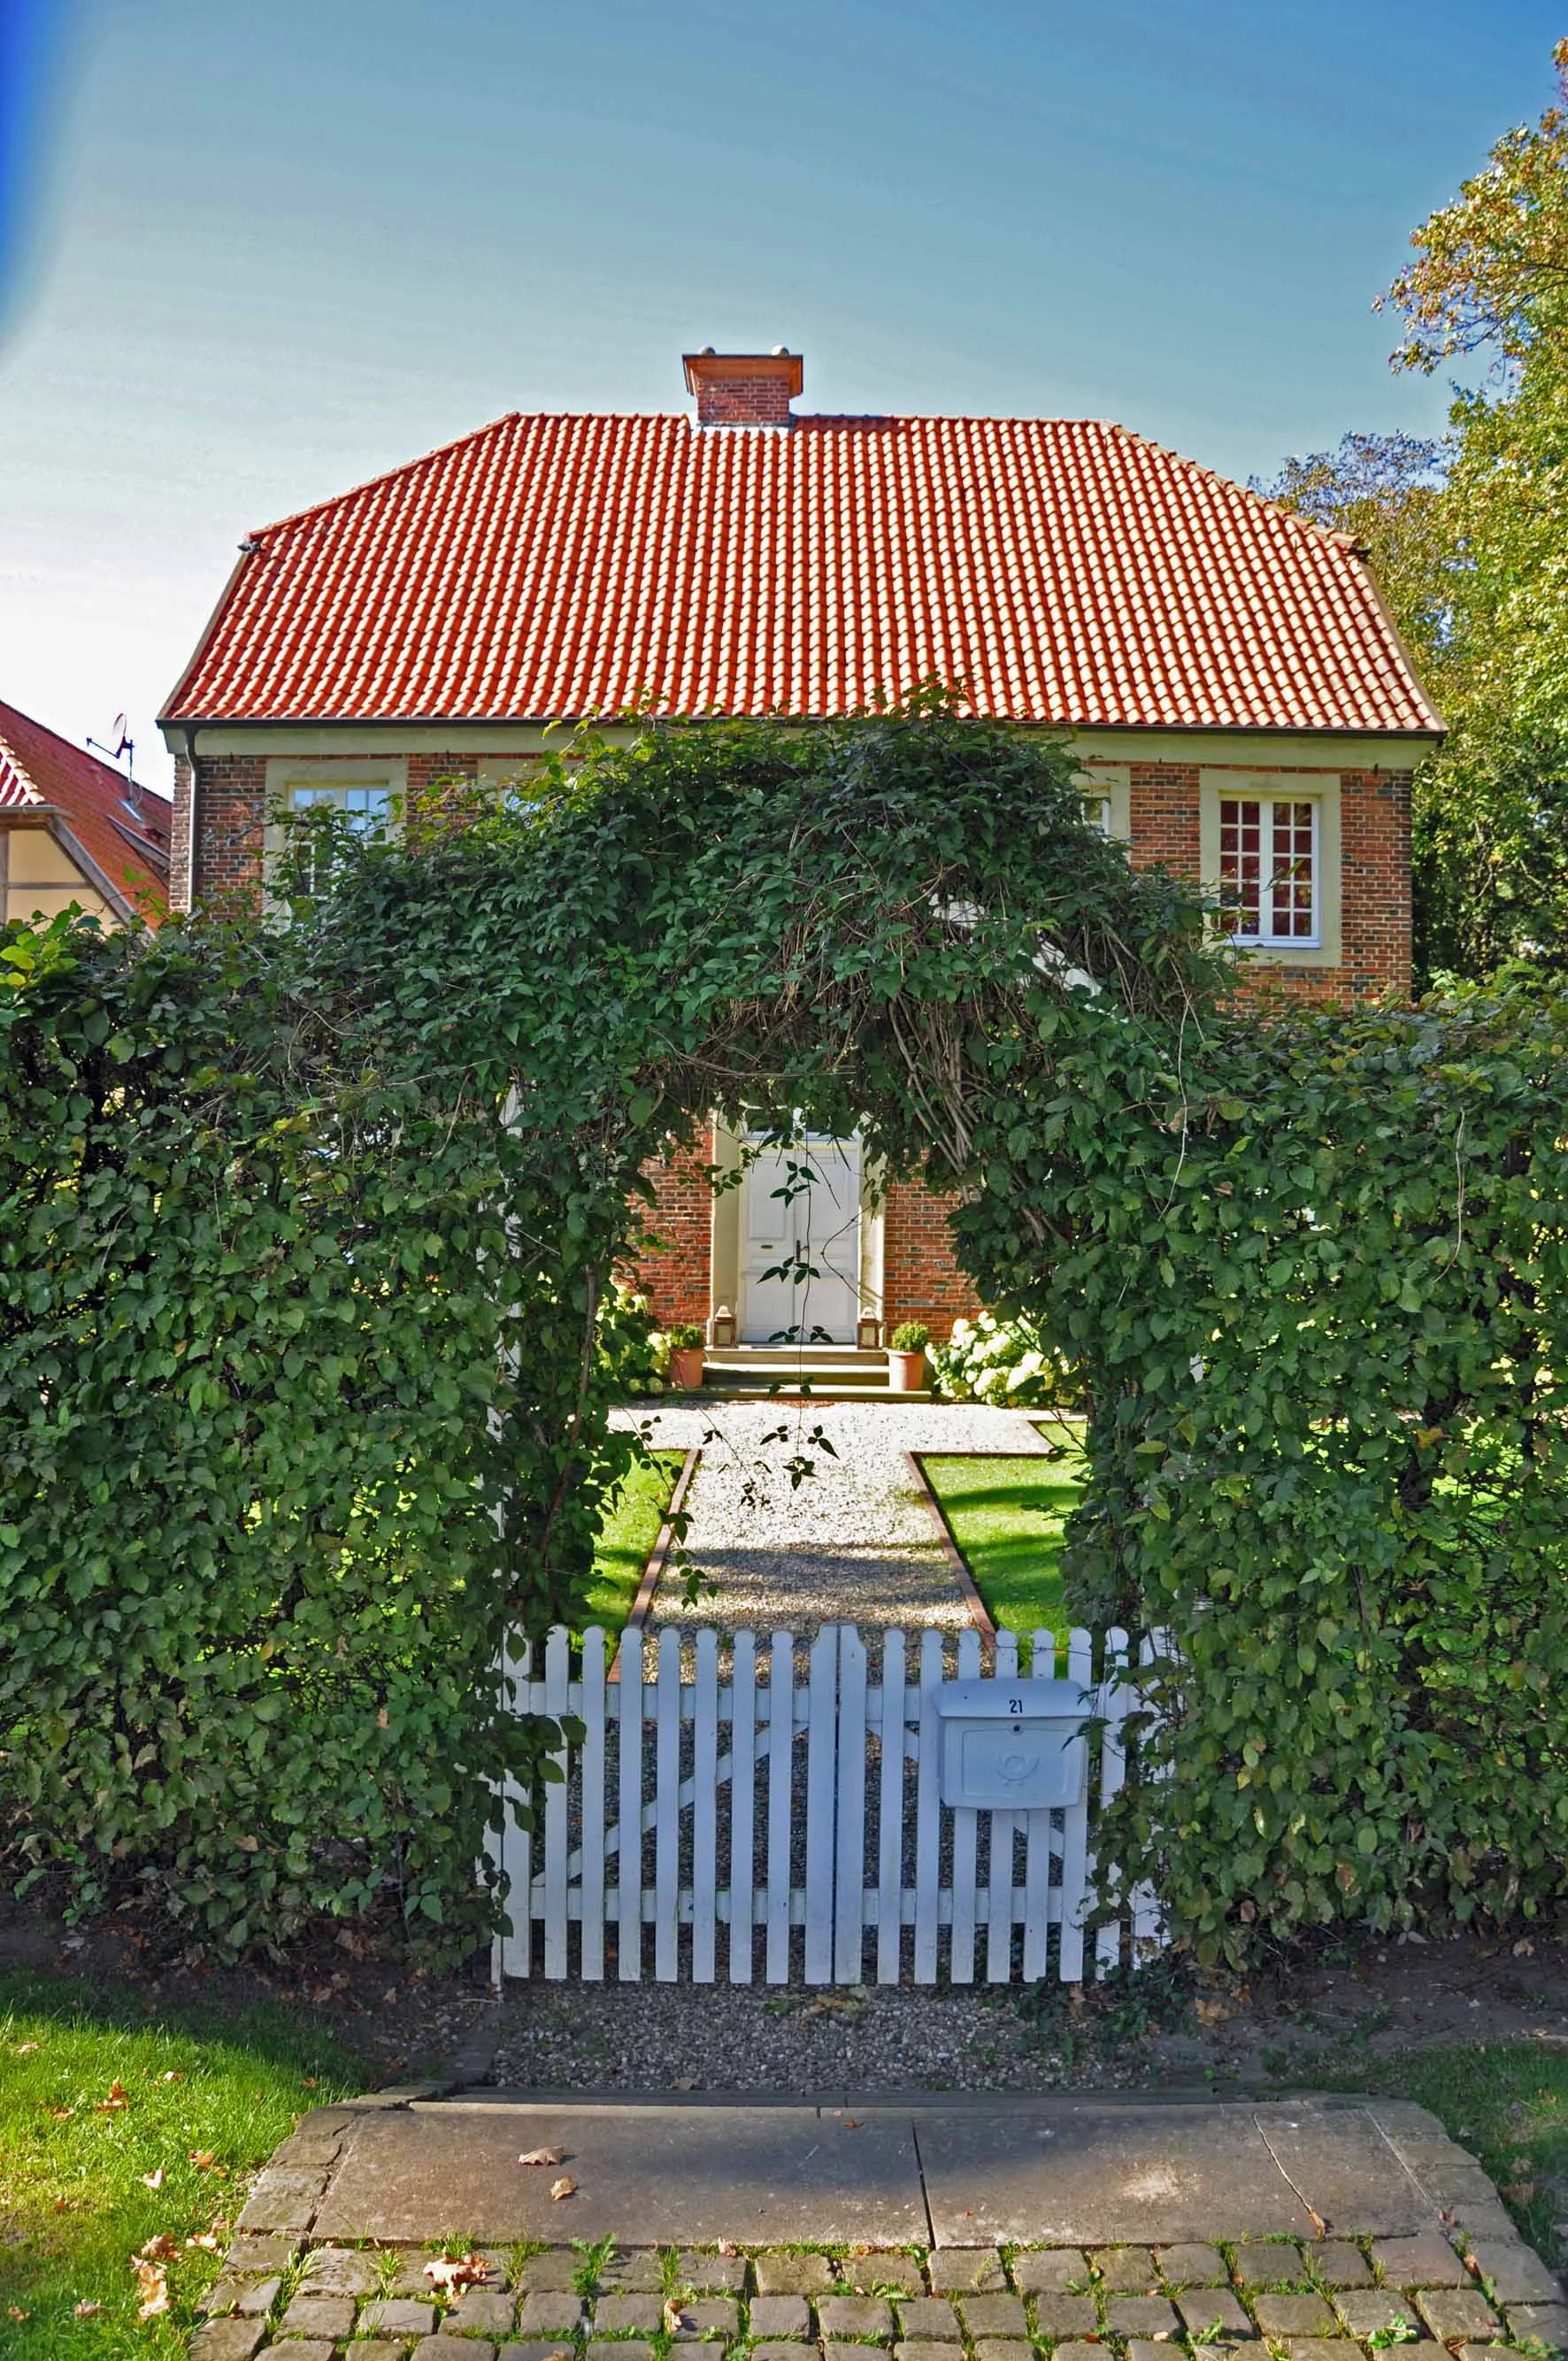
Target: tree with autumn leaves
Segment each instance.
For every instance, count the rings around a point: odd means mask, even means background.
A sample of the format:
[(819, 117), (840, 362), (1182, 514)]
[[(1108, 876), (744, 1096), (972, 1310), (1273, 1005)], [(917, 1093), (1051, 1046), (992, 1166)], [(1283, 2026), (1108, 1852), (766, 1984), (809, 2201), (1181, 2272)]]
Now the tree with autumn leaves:
[(1481, 355), (1492, 364), (1480, 390), (1456, 390), (1444, 441), (1349, 434), (1335, 451), (1288, 461), (1267, 495), (1357, 537), (1449, 730), (1447, 742), (1417, 776), (1414, 820), (1417, 983), (1447, 973), (1486, 978), (1519, 960), (1560, 970), (1568, 964), (1568, 38), (1556, 45), (1557, 99), (1533, 126), (1516, 126), (1497, 141), (1485, 166), (1411, 235), (1414, 257), (1379, 302), (1403, 323), (1393, 367), (1432, 373), (1453, 358)]

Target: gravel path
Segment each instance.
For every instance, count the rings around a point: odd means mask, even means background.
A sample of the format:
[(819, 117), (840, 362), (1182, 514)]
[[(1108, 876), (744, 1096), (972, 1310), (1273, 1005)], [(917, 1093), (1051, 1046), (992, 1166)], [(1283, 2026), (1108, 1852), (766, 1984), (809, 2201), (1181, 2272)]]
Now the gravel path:
[[(1051, 2089), (1077, 2080), (1053, 2039), (1032, 2037), (1012, 2004), (971, 1991), (898, 1986), (826, 1990), (608, 1983), (508, 1989), (491, 2080), (504, 2087), (586, 2089), (599, 2093), (696, 2090), (815, 2097), (836, 2091), (861, 2095), (920, 2088), (934, 2090)], [(1102, 2069), (1101, 2081), (1123, 2079)]]
[[(1048, 1448), (1028, 1412), (950, 1404), (806, 1404), (772, 1401), (657, 1408), (650, 1415), (654, 1445), (702, 1446), (704, 1455), (689, 1494), (688, 1553), (715, 1583), (694, 1610), (682, 1607), (674, 1584), (666, 1581), (654, 1601), (652, 1622), (791, 1631), (806, 1638), (823, 1621), (850, 1620), (864, 1628), (966, 1628), (969, 1616), (905, 1463), (907, 1451), (997, 1451), (1033, 1455)], [(797, 1455), (812, 1462), (815, 1473), (793, 1488), (785, 1463)], [(818, 1426), (834, 1448), (830, 1455), (809, 1442)], [(641, 1423), (642, 1411), (620, 1416)]]

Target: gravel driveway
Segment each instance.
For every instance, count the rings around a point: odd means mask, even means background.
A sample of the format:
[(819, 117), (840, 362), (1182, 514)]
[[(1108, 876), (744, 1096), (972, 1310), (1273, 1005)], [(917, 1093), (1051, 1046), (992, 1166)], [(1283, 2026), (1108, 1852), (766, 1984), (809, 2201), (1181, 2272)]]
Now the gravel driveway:
[[(650, 1422), (654, 1445), (703, 1448), (703, 1457), (688, 1497), (688, 1553), (715, 1583), (696, 1609), (682, 1607), (675, 1584), (667, 1580), (654, 1600), (652, 1622), (792, 1631), (804, 1638), (824, 1621), (850, 1620), (865, 1629), (966, 1628), (969, 1615), (905, 1464), (908, 1451), (1044, 1453), (1048, 1447), (1027, 1412), (970, 1405), (771, 1402), (674, 1406), (617, 1414), (621, 1423)], [(794, 1487), (785, 1463), (799, 1455), (815, 1471)], [(809, 1440), (818, 1426), (833, 1448), (830, 1455)]]

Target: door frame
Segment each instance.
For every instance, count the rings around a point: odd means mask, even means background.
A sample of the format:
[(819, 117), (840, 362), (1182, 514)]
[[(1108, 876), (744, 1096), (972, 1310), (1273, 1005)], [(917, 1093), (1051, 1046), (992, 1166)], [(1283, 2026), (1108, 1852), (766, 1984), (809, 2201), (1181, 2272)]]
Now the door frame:
[[(740, 1137), (717, 1122), (712, 1134), (712, 1161), (718, 1176), (734, 1175), (712, 1200), (710, 1250), (710, 1314), (728, 1310), (739, 1323), (741, 1312), (743, 1207), (742, 1148)], [(858, 1317), (883, 1319), (885, 1282), (884, 1169), (861, 1149), (861, 1165), (858, 1292)]]

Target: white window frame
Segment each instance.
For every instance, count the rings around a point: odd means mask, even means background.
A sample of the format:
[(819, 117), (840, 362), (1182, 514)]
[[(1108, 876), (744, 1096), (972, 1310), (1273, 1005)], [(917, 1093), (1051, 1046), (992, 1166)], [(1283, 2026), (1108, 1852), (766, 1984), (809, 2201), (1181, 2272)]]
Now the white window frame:
[[(1235, 896), (1236, 881), (1224, 878), (1223, 840), (1225, 804), (1256, 804), (1259, 815), (1258, 925), (1252, 928), (1236, 922), (1230, 928), (1232, 941), (1247, 947), (1279, 950), (1321, 949), (1322, 937), (1322, 836), (1321, 799), (1316, 796), (1288, 790), (1283, 794), (1240, 793), (1221, 796), (1221, 885), (1230, 898)], [(1305, 807), (1310, 815), (1310, 928), (1307, 933), (1274, 931), (1276, 885), (1279, 873), (1271, 866), (1277, 810), (1283, 805), (1296, 811)]]
[(1109, 840), (1124, 843), (1131, 839), (1130, 791), (1131, 765), (1090, 762), (1081, 766), (1079, 775), (1079, 785), (1086, 815)]
[[(1221, 807), (1227, 801), (1255, 801), (1267, 808), (1277, 803), (1310, 804), (1313, 811), (1314, 927), (1311, 936), (1279, 936), (1238, 931), (1226, 917), (1218, 921), (1225, 939), (1270, 964), (1311, 968), (1336, 967), (1341, 963), (1343, 881), (1341, 841), (1340, 781), (1336, 775), (1315, 772), (1244, 773), (1215, 768), (1201, 773), (1201, 872), (1206, 892), (1217, 902), (1228, 896), (1221, 862)], [(1272, 808), (1263, 821), (1267, 840), (1272, 840)]]
[(331, 760), (273, 758), (267, 763), (263, 867), (265, 904), (275, 914), (284, 908), (271, 889), (287, 848), (290, 832), (284, 824), (284, 816), (295, 809), (294, 797), (297, 789), (307, 789), (317, 795), (324, 790), (377, 789), (389, 794), (388, 834), (400, 833), (407, 796), (407, 763), (405, 758), (369, 759), (346, 757)]

